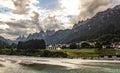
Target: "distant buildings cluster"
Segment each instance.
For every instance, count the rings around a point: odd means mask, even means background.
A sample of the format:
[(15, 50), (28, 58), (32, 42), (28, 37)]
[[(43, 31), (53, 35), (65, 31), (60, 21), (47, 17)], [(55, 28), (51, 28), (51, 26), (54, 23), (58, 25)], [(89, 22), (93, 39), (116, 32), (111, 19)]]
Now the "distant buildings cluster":
[(61, 50), (63, 46), (69, 47), (69, 44), (49, 44), (51, 45), (46, 45), (46, 50)]
[(62, 48), (61, 44), (50, 44), (52, 45), (47, 45), (46, 48), (46, 50), (61, 50), (61, 46)]
[[(71, 43), (67, 44), (54, 44), (46, 45), (46, 50), (61, 50), (65, 45), (65, 47), (69, 47), (71, 44)], [(101, 48), (104, 49), (119, 49), (120, 47), (120, 42), (113, 42), (115, 43), (103, 44), (102, 43)], [(89, 46), (96, 47), (96, 42), (90, 42), (86, 41), (82, 41), (78, 43), (74, 43), (78, 46), (80, 47), (78, 48), (82, 48), (83, 46), (83, 44), (88, 44)], [(77, 47), (76, 49), (78, 49)], [(85, 47), (85, 46), (84, 45), (84, 47)], [(68, 49), (69, 49), (70, 48), (68, 48)]]
[(119, 49), (120, 47), (120, 42), (113, 42), (115, 43), (110, 43), (102, 46), (103, 49)]

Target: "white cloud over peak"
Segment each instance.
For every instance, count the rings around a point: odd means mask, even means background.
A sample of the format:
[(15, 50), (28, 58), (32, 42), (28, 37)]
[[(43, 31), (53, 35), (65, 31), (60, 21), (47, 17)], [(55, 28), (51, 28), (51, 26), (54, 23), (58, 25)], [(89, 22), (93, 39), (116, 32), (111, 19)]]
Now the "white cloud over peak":
[(7, 38), (13, 39), (19, 36), (20, 35), (26, 35), (41, 31), (42, 30), (46, 31), (47, 30), (56, 30), (72, 28), (72, 26), (80, 20), (81, 20), (92, 17), (93, 16), (98, 12), (106, 10), (108, 8), (113, 7), (118, 4), (120, 4), (120, 1), (118, 0), (0, 0), (0, 36), (3, 36)]

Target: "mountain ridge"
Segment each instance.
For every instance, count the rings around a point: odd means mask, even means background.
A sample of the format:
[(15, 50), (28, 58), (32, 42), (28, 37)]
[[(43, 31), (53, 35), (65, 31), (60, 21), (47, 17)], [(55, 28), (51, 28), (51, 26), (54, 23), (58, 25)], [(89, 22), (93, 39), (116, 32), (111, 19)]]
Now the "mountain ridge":
[(110, 8), (104, 11), (100, 12), (99, 12), (94, 16), (91, 18), (84, 21), (79, 21), (79, 23), (75, 24), (72, 29), (68, 29), (56, 31), (57, 32), (53, 31), (45, 31), (47, 32), (41, 31), (41, 32), (28, 35), (28, 37), (20, 38), (22, 39), (17, 39), (18, 43), (19, 41), (23, 41), (24, 39), (24, 41), (32, 39), (44, 39), (47, 44), (53, 44), (66, 43), (75, 42), (84, 41), (95, 40), (103, 36), (110, 35), (117, 36), (118, 39), (120, 37), (119, 33), (120, 35), (120, 19), (119, 21), (120, 17), (120, 5), (115, 6), (114, 8)]

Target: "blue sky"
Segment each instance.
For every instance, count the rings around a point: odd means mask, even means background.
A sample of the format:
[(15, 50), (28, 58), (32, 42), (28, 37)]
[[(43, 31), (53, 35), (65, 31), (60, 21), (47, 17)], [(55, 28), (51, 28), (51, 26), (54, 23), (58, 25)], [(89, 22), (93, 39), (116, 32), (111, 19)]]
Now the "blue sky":
[(52, 9), (52, 10), (60, 8), (59, 4), (59, 0), (39, 0), (40, 3), (39, 4), (40, 7), (44, 9), (44, 8), (48, 9)]
[(2, 36), (9, 39), (14, 39), (21, 35), (25, 35), (26, 36), (33, 33), (38, 32), (42, 30), (46, 31), (47, 30), (56, 30), (71, 29), (74, 24), (81, 20), (89, 18), (93, 16), (98, 12), (106, 10), (108, 8), (114, 7), (116, 5), (120, 4), (120, 0), (0, 0), (0, 36)]

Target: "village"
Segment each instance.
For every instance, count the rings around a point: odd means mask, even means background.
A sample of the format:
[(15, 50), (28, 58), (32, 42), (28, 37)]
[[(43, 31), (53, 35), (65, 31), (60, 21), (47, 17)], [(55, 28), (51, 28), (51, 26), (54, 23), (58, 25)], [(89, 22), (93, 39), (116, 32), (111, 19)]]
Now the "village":
[[(91, 50), (91, 48), (96, 48), (96, 42), (91, 43), (91, 42), (83, 41), (78, 43), (74, 43), (74, 45), (73, 46), (76, 46), (77, 48), (76, 49), (86, 49), (86, 48), (88, 49)], [(69, 47), (70, 47), (72, 43), (69, 44), (51, 44), (46, 46), (46, 50), (50, 50), (51, 51), (51, 50), (58, 50), (59, 51), (59, 50), (63, 50), (63, 49), (74, 49)], [(108, 43), (108, 44), (103, 44), (103, 45), (102, 44), (100, 49), (102, 49), (103, 51), (112, 51), (112, 50), (119, 50), (120, 49), (120, 42), (115, 42), (115, 43)], [(97, 59), (98, 60), (99, 59), (99, 60), (120, 60), (120, 55), (116, 53), (116, 54), (113, 55), (113, 54), (103, 54), (98, 57), (97, 57), (93, 59)], [(90, 58), (86, 58), (86, 59), (91, 59), (91, 57)], [(74, 48), (75, 49), (75, 48)], [(102, 51), (101, 52), (102, 52)]]
[[(69, 50), (70, 48), (69, 48), (70, 46), (71, 45), (74, 43), (69, 43), (70, 44), (52, 44), (46, 45), (46, 50), (57, 50), (66, 49), (64, 47), (68, 48)], [(76, 49), (82, 48), (96, 48), (96, 42), (80, 41), (82, 42), (76, 43), (75, 42), (74, 45), (78, 47)], [(103, 44), (101, 45), (101, 49), (120, 49), (120, 42), (113, 42), (115, 43), (111, 43)], [(73, 48), (71, 48), (71, 49), (75, 49)], [(90, 47), (90, 46), (91, 46), (92, 47)]]

